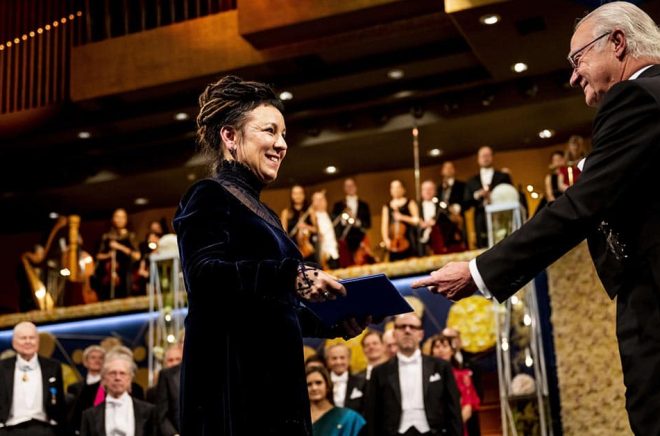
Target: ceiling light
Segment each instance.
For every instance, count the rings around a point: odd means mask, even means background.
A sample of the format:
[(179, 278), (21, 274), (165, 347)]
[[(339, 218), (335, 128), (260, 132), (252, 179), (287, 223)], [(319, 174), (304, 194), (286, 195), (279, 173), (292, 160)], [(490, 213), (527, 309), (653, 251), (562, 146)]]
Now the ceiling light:
[(49, 218), (55, 220), (53, 219), (57, 219), (59, 216), (59, 214), (55, 212), (50, 212), (49, 214)]
[(404, 71), (400, 69), (391, 69), (393, 70), (389, 70), (387, 74), (390, 79), (396, 80), (400, 79), (404, 77)]
[(443, 152), (442, 150), (438, 148), (435, 148), (428, 151), (428, 155), (431, 157), (436, 157), (441, 156)]
[(187, 113), (183, 112), (178, 112), (180, 113), (176, 113), (174, 117), (176, 121), (184, 121), (189, 119), (189, 115)]
[(324, 171), (325, 171), (326, 174), (333, 174), (337, 173), (338, 170), (337, 167), (330, 165), (332, 166), (327, 166)]
[(479, 22), (484, 25), (493, 25), (498, 23), (501, 19), (500, 15), (494, 14), (488, 14), (484, 15), (479, 18)]
[(552, 137), (555, 133), (555, 131), (551, 129), (542, 129), (538, 134), (539, 137), (543, 139), (547, 139)]
[(517, 73), (521, 73), (527, 71), (528, 69), (528, 65), (522, 62), (517, 62), (519, 63), (515, 63), (512, 67), (512, 70)]
[(78, 137), (81, 139), (87, 139), (91, 137), (91, 133), (87, 131), (81, 131), (78, 133)]
[(527, 191), (531, 193), (532, 191), (533, 193), (534, 189), (533, 185), (527, 185), (526, 190), (527, 188)]
[(532, 199), (537, 199), (539, 198), (539, 194), (537, 192), (533, 192), (530, 194)]
[(291, 92), (287, 91), (284, 91), (279, 94), (279, 96), (280, 100), (285, 101), (287, 101), (293, 99), (293, 95)]
[(147, 198), (139, 197), (134, 200), (134, 204), (137, 205), (145, 205), (149, 203), (149, 201)]

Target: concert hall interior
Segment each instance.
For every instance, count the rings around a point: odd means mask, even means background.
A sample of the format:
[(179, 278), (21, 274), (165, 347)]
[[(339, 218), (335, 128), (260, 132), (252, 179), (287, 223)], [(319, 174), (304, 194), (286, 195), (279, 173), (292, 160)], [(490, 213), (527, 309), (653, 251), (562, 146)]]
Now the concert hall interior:
[[(478, 398), (466, 426), (470, 434), (632, 434), (626, 419), (623, 381), (614, 332), (615, 309), (598, 281), (584, 242), (549, 268), (507, 304), (499, 305), (477, 295), (459, 303), (410, 287), (411, 280), (454, 260), (468, 260), (516, 228), (516, 215), (524, 221), (559, 196), (580, 178), (579, 161), (589, 154), (594, 110), (585, 105), (582, 90), (570, 87), (571, 66), (566, 59), (575, 22), (602, 2), (593, 0), (340, 0), (3, 0), (0, 6), (0, 245), (0, 352), (10, 357), (12, 330), (19, 322), (31, 321), (39, 328), (40, 354), (62, 361), (65, 388), (87, 379), (89, 347), (100, 344), (107, 355), (116, 356), (118, 344), (128, 347), (138, 367), (134, 381), (155, 399), (159, 370), (167, 368), (166, 354), (182, 342), (186, 301), (172, 221), (182, 195), (195, 182), (211, 176), (196, 140), (198, 99), (206, 86), (228, 74), (270, 84), (284, 104), (288, 150), (277, 179), (260, 194), (306, 258), (342, 279), (385, 272), (421, 319), (425, 334), (421, 352), (438, 357), (436, 342), (448, 341), (455, 363), (471, 375)], [(378, 342), (387, 345), (380, 332), (392, 330), (396, 323), (388, 318), (351, 341), (305, 338), (305, 357), (319, 355), (335, 380), (331, 352), (344, 352), (337, 344), (348, 343), (351, 373), (357, 374), (373, 367), (365, 345), (373, 330)], [(660, 1), (637, 1), (652, 18), (660, 20)], [(75, 410), (79, 392), (68, 391), (67, 406)], [(240, 307), (249, 323), (250, 307)]]

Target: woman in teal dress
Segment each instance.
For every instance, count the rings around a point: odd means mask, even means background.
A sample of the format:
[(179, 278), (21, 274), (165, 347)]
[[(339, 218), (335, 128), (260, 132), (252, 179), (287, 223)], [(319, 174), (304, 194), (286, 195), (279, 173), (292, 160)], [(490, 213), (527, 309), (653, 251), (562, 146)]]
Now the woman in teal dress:
[(335, 407), (333, 403), (333, 393), (332, 384), (329, 374), (325, 368), (314, 366), (307, 369), (307, 383), (313, 427), (313, 436), (355, 436), (360, 434), (366, 423), (365, 419), (358, 413), (351, 409), (339, 407)]

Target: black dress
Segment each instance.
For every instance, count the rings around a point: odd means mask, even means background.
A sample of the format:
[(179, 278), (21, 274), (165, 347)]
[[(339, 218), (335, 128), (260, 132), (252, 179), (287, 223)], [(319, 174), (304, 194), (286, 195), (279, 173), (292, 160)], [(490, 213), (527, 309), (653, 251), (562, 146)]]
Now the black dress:
[(181, 201), (174, 219), (189, 303), (181, 382), (181, 433), (188, 436), (211, 435), (311, 435), (311, 422), (304, 367), (302, 335), (324, 337), (331, 336), (332, 332), (322, 329), (313, 314), (296, 298), (295, 283), (301, 259), (295, 243), (288, 237), (275, 213), (258, 200), (263, 186), (247, 168), (239, 164), (224, 161), (216, 178), (203, 180), (192, 186)]

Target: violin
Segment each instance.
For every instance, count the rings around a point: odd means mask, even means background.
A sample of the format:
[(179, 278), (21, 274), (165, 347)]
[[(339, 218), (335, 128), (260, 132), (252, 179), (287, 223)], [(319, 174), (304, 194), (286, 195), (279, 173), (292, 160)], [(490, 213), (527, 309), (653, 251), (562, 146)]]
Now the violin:
[(311, 234), (308, 229), (303, 227), (304, 222), (310, 214), (312, 210), (311, 205), (300, 217), (291, 232), (291, 237), (293, 237), (304, 259), (313, 255), (316, 251), (314, 246), (311, 241)]
[(390, 247), (389, 251), (395, 253), (400, 253), (405, 251), (410, 248), (410, 243), (406, 236), (407, 229), (407, 225), (396, 218), (393, 223), (389, 227)]

